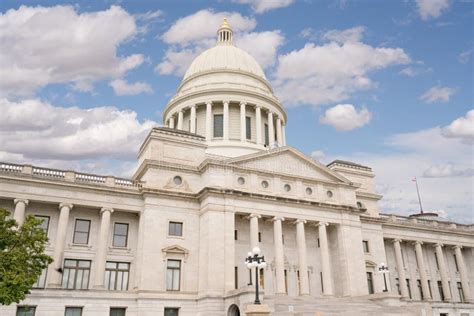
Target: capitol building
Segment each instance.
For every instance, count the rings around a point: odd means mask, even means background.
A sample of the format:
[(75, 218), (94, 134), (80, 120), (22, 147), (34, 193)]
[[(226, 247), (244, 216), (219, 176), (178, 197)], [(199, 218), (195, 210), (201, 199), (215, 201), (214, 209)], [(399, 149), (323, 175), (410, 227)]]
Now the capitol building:
[[(450, 222), (432, 213), (416, 214), (407, 217), (383, 213), (377, 204), (383, 197), (375, 192), (375, 175), (371, 168), (357, 163), (337, 160), (326, 165), (312, 159), (287, 143), (285, 133), (288, 117), (259, 64), (249, 54), (233, 45), (232, 28), (224, 21), (218, 32), (217, 44), (200, 55), (192, 62), (175, 94), (163, 111), (163, 126), (151, 130), (138, 151), (138, 169), (131, 179), (0, 162), (0, 207), (11, 211), (13, 217), (20, 225), (28, 214), (38, 217), (49, 238), (47, 252), (54, 260), (43, 273), (26, 299), (18, 304), (0, 307), (0, 315), (75, 316), (231, 316), (244, 315), (247, 304), (253, 303), (256, 281), (260, 287), (262, 300), (275, 316), (344, 315), (369, 315), (474, 316), (474, 226)], [(254, 247), (260, 248), (268, 265), (258, 271), (249, 271), (244, 260)]]

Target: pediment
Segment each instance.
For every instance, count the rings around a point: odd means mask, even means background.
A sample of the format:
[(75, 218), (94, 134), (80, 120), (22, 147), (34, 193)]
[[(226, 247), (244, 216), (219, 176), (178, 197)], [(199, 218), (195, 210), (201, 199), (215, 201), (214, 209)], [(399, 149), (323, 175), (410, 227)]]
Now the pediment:
[(351, 183), (348, 179), (328, 168), (324, 165), (308, 157), (294, 148), (288, 147), (283, 147), (267, 151), (231, 159), (227, 161), (230, 165), (256, 170), (274, 173), (291, 176), (295, 176), (333, 182), (347, 183), (347, 184)]
[(162, 252), (168, 254), (177, 254), (186, 255), (188, 254), (188, 250), (178, 245), (171, 245), (173, 246), (169, 246), (162, 249)]

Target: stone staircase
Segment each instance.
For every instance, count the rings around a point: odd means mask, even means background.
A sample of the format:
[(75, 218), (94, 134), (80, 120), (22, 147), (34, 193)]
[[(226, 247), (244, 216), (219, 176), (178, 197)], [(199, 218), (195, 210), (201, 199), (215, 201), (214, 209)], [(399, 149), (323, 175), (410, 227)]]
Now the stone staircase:
[(397, 298), (393, 298), (369, 299), (365, 297), (355, 298), (348, 298), (304, 297), (273, 296), (269, 297), (266, 296), (264, 303), (269, 305), (273, 311), (272, 316), (362, 316), (427, 316), (432, 315), (431, 308), (426, 304), (422, 303), (418, 304), (402, 302)]

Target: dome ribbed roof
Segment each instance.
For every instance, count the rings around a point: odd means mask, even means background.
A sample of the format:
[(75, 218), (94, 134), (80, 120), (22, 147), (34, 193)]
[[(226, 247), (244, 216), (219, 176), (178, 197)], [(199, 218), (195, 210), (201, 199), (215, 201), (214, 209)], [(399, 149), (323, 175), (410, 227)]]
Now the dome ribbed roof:
[(185, 80), (193, 75), (207, 71), (218, 70), (233, 70), (246, 72), (262, 78), (266, 80), (264, 72), (256, 60), (246, 52), (232, 45), (218, 45), (201, 53), (192, 63), (185, 74), (183, 80)]

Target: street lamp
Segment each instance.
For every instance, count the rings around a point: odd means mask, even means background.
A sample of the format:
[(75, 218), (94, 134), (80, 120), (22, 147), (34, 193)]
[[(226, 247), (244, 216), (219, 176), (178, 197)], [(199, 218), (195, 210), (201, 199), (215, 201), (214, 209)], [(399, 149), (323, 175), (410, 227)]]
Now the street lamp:
[(247, 257), (245, 260), (245, 263), (250, 272), (252, 268), (255, 268), (255, 285), (256, 289), (255, 300), (254, 304), (260, 305), (261, 304), (259, 298), (259, 273), (258, 275), (259, 269), (263, 269), (266, 267), (266, 263), (264, 259), (264, 256), (259, 256), (261, 252), (259, 247), (252, 248), (252, 252), (248, 252)]
[(384, 278), (384, 282), (385, 288), (383, 291), (384, 292), (388, 292), (386, 277), (386, 273), (387, 274), (390, 272), (388, 268), (383, 261), (379, 266), (378, 269), (379, 273), (382, 273)]

